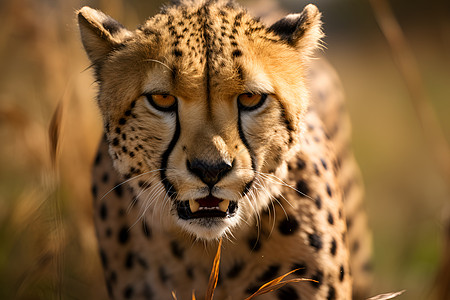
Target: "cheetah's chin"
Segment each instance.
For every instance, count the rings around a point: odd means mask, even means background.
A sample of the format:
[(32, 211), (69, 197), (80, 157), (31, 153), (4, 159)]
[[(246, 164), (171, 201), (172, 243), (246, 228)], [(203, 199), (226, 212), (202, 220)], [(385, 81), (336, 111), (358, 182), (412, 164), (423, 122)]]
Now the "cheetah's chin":
[(185, 220), (204, 218), (228, 218), (232, 217), (236, 214), (238, 207), (237, 202), (233, 201), (220, 199), (211, 195), (206, 197), (198, 199), (192, 199), (188, 201), (179, 201), (176, 205), (179, 218)]

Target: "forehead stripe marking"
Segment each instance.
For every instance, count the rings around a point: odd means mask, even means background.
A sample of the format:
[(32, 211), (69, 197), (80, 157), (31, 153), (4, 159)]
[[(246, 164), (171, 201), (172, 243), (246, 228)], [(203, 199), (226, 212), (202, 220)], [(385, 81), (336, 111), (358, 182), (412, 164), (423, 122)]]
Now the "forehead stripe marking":
[(209, 11), (206, 5), (203, 9), (204, 18), (202, 30), (204, 43), (205, 53), (205, 72), (204, 72), (206, 79), (206, 91), (207, 103), (208, 111), (211, 112), (211, 98), (210, 91), (211, 93), (210, 84), (210, 56), (211, 52), (210, 45), (210, 38), (209, 33), (210, 27), (208, 23)]

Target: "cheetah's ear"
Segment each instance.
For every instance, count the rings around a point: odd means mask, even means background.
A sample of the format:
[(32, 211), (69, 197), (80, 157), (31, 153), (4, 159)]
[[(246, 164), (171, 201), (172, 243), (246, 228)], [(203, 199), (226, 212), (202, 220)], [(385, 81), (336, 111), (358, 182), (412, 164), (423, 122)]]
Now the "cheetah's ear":
[(310, 4), (305, 7), (301, 13), (297, 14), (290, 14), (273, 24), (269, 29), (291, 45), (297, 48), (304, 54), (309, 56), (315, 48), (317, 48), (321, 38), (324, 36), (321, 28), (322, 24), (321, 18), (321, 14), (316, 6), (312, 4)]
[(78, 19), (82, 42), (88, 56), (95, 66), (102, 61), (110, 52), (121, 45), (121, 44), (126, 38), (131, 36), (131, 32), (126, 29), (122, 24), (98, 10), (86, 6), (77, 11)]

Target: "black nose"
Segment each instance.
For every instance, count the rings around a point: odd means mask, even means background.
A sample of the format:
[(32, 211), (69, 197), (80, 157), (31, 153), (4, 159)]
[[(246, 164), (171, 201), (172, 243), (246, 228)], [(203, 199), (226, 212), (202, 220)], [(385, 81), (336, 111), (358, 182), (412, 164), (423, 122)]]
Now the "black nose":
[(229, 163), (223, 161), (218, 163), (212, 163), (196, 159), (191, 161), (187, 160), (187, 169), (197, 176), (206, 184), (211, 188), (232, 169), (232, 165)]

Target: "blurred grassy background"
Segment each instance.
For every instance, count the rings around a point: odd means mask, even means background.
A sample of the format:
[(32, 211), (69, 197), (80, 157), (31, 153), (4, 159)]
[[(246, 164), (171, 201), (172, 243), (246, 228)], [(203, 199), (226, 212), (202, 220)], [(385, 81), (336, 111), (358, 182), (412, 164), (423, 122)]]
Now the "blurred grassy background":
[[(101, 129), (100, 116), (94, 102), (95, 86), (80, 42), (74, 11), (85, 4), (98, 8), (113, 16), (130, 28), (134, 28), (147, 17), (155, 13), (161, 1), (113, 0), (84, 1), (74, 0), (2, 0), (0, 4), (0, 160), (0, 299), (105, 299), (106, 295), (98, 258), (92, 219), (89, 170)], [(367, 206), (374, 233), (376, 280), (373, 293), (407, 289), (406, 299), (425, 299), (433, 282), (441, 253), (442, 220), (445, 213), (449, 214), (449, 187), (438, 172), (413, 109), (404, 83), (391, 57), (389, 49), (375, 22), (368, 2), (359, 0), (314, 1), (324, 13), (327, 50), (325, 55), (339, 71), (345, 87), (354, 130), (354, 148), (366, 182)], [(394, 2), (394, 9), (417, 58), (427, 91), (446, 135), (450, 137), (450, 5), (447, 1), (399, 1)], [(65, 104), (59, 163), (56, 173), (51, 169), (47, 133), (52, 113), (60, 100)], [(300, 12), (306, 1), (280, 0), (280, 6), (287, 11)]]

